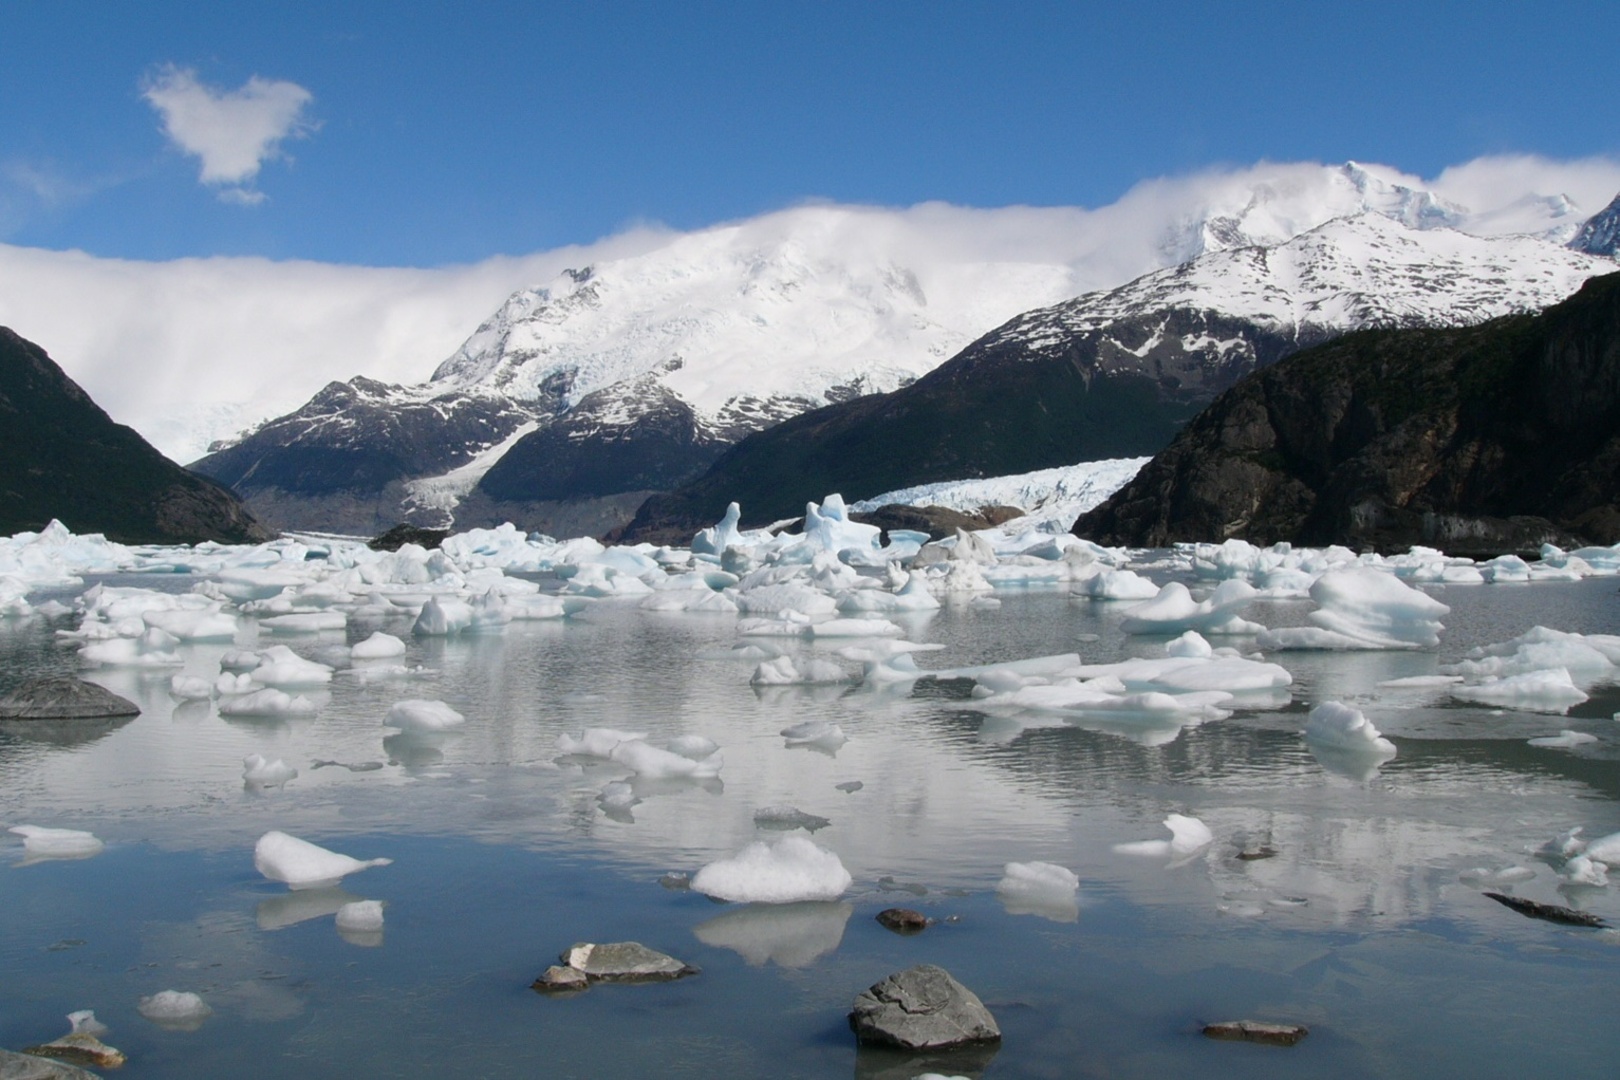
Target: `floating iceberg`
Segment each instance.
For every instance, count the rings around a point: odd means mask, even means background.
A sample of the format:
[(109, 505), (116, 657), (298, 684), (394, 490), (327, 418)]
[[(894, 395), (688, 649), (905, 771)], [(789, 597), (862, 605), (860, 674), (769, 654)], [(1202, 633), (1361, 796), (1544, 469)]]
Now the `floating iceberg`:
[(1338, 751), (1386, 758), (1395, 757), (1397, 750), (1360, 711), (1338, 702), (1326, 702), (1311, 710), (1303, 734), (1309, 743)]
[(836, 900), (852, 883), (852, 878), (835, 854), (820, 847), (806, 837), (788, 836), (773, 843), (757, 841), (748, 845), (734, 857), (709, 863), (694, 874), (690, 884), (693, 890), (722, 900), (781, 904), (812, 900)]
[(390, 708), (383, 721), (384, 726), (397, 728), (407, 732), (442, 732), (463, 726), (466, 718), (441, 700), (408, 699), (395, 702)]
[(260, 662), (251, 672), (253, 680), (261, 685), (283, 689), (302, 689), (323, 687), (331, 681), (333, 670), (330, 666), (301, 658), (286, 646), (276, 645), (264, 650), (259, 654)]
[(790, 746), (804, 746), (817, 747), (828, 750), (836, 750), (849, 740), (840, 725), (835, 722), (824, 720), (810, 720), (782, 729), (779, 733)]
[(165, 990), (152, 995), (139, 998), (137, 1011), (146, 1019), (162, 1027), (174, 1030), (196, 1030), (213, 1011), (200, 996), (192, 992)]
[(1265, 627), (1241, 619), (1238, 613), (1252, 602), (1256, 595), (1254, 587), (1241, 579), (1223, 581), (1203, 602), (1195, 602), (1184, 584), (1171, 582), (1162, 587), (1154, 598), (1125, 611), (1120, 627), (1128, 634), (1176, 634), (1189, 630), (1196, 630), (1203, 634), (1232, 635), (1254, 634), (1263, 631)]
[(393, 658), (404, 655), (406, 651), (406, 643), (399, 638), (377, 630), (364, 640), (352, 646), (350, 652), (352, 657), (357, 660), (372, 660)]
[(8, 831), (23, 837), (25, 853), (33, 860), (56, 859), (79, 859), (91, 857), (104, 850), (104, 843), (90, 832), (85, 831), (29, 825), (12, 826)]
[(299, 775), (299, 770), (289, 765), (281, 759), (269, 760), (256, 752), (243, 759), (243, 779), (246, 785), (253, 788), (281, 787)]
[(1368, 567), (1325, 572), (1310, 589), (1310, 597), (1319, 607), (1308, 616), (1315, 626), (1272, 629), (1258, 635), (1257, 643), (1261, 649), (1355, 650), (1412, 649), (1436, 647), (1443, 626), (1439, 620), (1451, 610), (1446, 605), (1409, 586), (1390, 573)]
[(1556, 736), (1538, 737), (1527, 740), (1528, 745), (1543, 748), (1559, 748), (1568, 749), (1598, 741), (1597, 736), (1573, 730), (1565, 729)]
[(1213, 834), (1202, 821), (1193, 817), (1172, 813), (1165, 818), (1164, 825), (1173, 833), (1170, 840), (1149, 840), (1116, 844), (1112, 846), (1115, 853), (1145, 856), (1169, 856), (1180, 858), (1193, 854), (1213, 842)]
[(264, 688), (235, 697), (219, 705), (219, 714), (223, 717), (267, 717), (286, 718), (309, 717), (316, 715), (318, 708), (310, 699), (301, 695), (293, 696), (274, 688)]
[(1005, 864), (1003, 877), (996, 887), (996, 895), (1009, 914), (1033, 914), (1061, 922), (1071, 922), (1078, 918), (1078, 895), (1079, 879), (1072, 871), (1054, 864), (1044, 862), (1014, 863)]
[(672, 751), (658, 748), (642, 740), (619, 741), (608, 754), (611, 760), (628, 768), (644, 779), (711, 779), (718, 776), (723, 766), (723, 757), (717, 751), (697, 760)]
[(840, 684), (849, 681), (849, 676), (840, 665), (812, 657), (796, 661), (786, 655), (759, 663), (750, 681), (757, 686)]
[(254, 866), (265, 878), (286, 884), (293, 890), (313, 889), (335, 884), (346, 876), (369, 868), (390, 865), (393, 859), (383, 858), (360, 860), (327, 849), (279, 831), (265, 833), (257, 842), (254, 851)]
[(1484, 680), (1478, 683), (1452, 686), (1451, 695), (1461, 700), (1541, 712), (1561, 713), (1588, 699), (1588, 695), (1575, 685), (1568, 670), (1561, 668), (1531, 671), (1521, 674)]
[(572, 736), (565, 733), (558, 736), (557, 745), (560, 753), (565, 755), (604, 758), (610, 758), (615, 747), (622, 743), (644, 740), (648, 733), (632, 733), (606, 728), (587, 728), (578, 736)]
[(338, 909), (335, 915), (336, 926), (341, 931), (361, 933), (379, 933), (384, 927), (383, 902), (376, 900), (361, 900), (347, 903)]

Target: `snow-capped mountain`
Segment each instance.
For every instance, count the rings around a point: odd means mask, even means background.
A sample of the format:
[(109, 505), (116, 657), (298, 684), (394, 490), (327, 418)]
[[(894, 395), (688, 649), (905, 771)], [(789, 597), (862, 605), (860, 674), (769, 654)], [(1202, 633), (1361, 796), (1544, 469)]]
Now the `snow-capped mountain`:
[(644, 535), (706, 521), (732, 499), (742, 502), (746, 521), (766, 521), (789, 515), (822, 492), (839, 491), (852, 501), (911, 485), (971, 477), (1017, 474), (1074, 462), (1154, 453), (1193, 414), (1241, 377), (1300, 349), (1356, 329), (1464, 325), (1543, 308), (1568, 296), (1590, 277), (1614, 271), (1614, 262), (1532, 237), (1479, 238), (1446, 229), (1416, 230), (1377, 212), (1333, 220), (1272, 247), (1253, 246), (1215, 251), (1129, 283), (1019, 315), (915, 383), (885, 397), (858, 400), (787, 422), (737, 447), (700, 480), (643, 506), (629, 535)]
[[(1040, 319), (1062, 318), (1051, 305), (1134, 263), (1137, 272), (1199, 256), (1265, 265), (1273, 255), (1294, 270), (1249, 281), (1239, 269), (1202, 271), (1222, 279), (1157, 282), (1153, 304), (1180, 308), (1176, 296), (1212, 287), (1238, 294), (1237, 318), (1262, 314), (1300, 341), (1321, 326), (1378, 325), (1385, 301), (1414, 320), (1477, 320), (1495, 312), (1493, 287), (1506, 305), (1540, 306), (1572, 290), (1515, 268), (1519, 252), (1553, 247), (1539, 239), (1517, 238), (1490, 258), (1450, 227), (1472, 223), (1470, 212), (1379, 168), (1352, 164), (1334, 167), (1287, 166), (1258, 182), (1212, 187), (1157, 228), (1151, 250), (1121, 254), (1026, 238), (988, 254), (981, 243), (929, 242), (910, 218), (902, 229), (892, 211), (813, 205), (677, 237), (656, 250), (566, 271), (542, 286), (518, 291), (421, 385), (397, 386), (362, 380), (330, 385), (305, 406), (210, 454), (194, 467), (237, 488), (261, 516), (282, 527), (378, 529), (403, 518), (439, 524), (476, 491), (481, 514), (497, 516), (520, 503), (533, 521), (539, 505), (667, 490), (695, 476), (740, 438), (816, 408), (902, 388), (937, 367), (989, 328), (1033, 307), (1028, 347), (1041, 349)], [(1292, 240), (1348, 215), (1388, 226), (1338, 250), (1332, 238), (1315, 250), (1283, 250)], [(1575, 231), (1549, 206), (1517, 213), (1544, 234)], [(1235, 342), (1235, 328), (1166, 326), (1176, 339)], [(1270, 359), (1265, 347), (1245, 360), (1228, 343), (1221, 355), (1240, 366)], [(1165, 354), (1149, 332), (1124, 349)], [(1424, 296), (1453, 269), (1457, 272), (1426, 309)], [(1221, 313), (1222, 304), (1189, 303), (1185, 309)], [(1295, 302), (1321, 311), (1284, 312)]]

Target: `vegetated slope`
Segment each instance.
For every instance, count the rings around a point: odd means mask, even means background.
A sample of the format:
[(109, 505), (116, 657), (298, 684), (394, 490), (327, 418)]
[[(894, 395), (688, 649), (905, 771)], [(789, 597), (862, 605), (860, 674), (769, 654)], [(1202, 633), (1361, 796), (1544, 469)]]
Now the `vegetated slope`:
[(1467, 329), (1367, 331), (1303, 352), (1246, 379), (1220, 397), (1112, 499), (1075, 522), (1074, 533), (1113, 545), (1148, 546), (1236, 537), (1254, 542), (1339, 543), (1390, 550), (1421, 543), (1466, 554), (1531, 549), (1543, 542), (1620, 542), (1620, 273), (1591, 280), (1574, 296), (1539, 315), (1508, 317)]
[(117, 541), (137, 543), (177, 543), (210, 540), (235, 543), (261, 541), (270, 536), (227, 489), (168, 460), (129, 427), (117, 424), (38, 346), (0, 326), (0, 534), (40, 530), (55, 517), (77, 533), (100, 532)]
[(1613, 263), (1529, 237), (1483, 239), (1441, 229), (1417, 230), (1370, 212), (1330, 222), (1281, 244), (1216, 251), (1121, 286), (1020, 315), (907, 388), (817, 410), (750, 437), (722, 455), (704, 476), (674, 492), (647, 500), (624, 535), (628, 538), (671, 535), (714, 520), (732, 499), (741, 502), (746, 523), (757, 524), (802, 513), (804, 502), (836, 490), (852, 501), (918, 483), (1019, 473), (1082, 461), (1153, 454), (1218, 393), (1250, 372), (1306, 347), (1361, 327), (1455, 326), (1552, 304)]

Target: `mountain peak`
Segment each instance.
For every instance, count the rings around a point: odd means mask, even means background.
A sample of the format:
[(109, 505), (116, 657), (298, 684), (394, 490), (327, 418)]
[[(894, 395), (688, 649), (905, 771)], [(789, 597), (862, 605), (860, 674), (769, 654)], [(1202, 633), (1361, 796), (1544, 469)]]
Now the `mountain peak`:
[(1606, 208), (1586, 221), (1568, 245), (1571, 249), (1585, 253), (1613, 258), (1620, 258), (1620, 194)]

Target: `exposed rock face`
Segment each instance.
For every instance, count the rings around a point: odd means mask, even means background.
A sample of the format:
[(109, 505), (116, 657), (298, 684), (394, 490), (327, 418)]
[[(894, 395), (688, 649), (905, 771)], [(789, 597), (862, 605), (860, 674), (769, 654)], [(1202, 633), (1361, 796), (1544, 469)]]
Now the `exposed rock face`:
[(0, 699), (0, 719), (99, 719), (140, 715), (141, 710), (135, 703), (98, 685), (71, 677), (47, 677), (28, 681)]
[(168, 460), (130, 428), (117, 424), (38, 346), (0, 326), (0, 535), (43, 529), (55, 517), (76, 533), (100, 532), (120, 542), (186, 543), (207, 540), (235, 543), (262, 541), (271, 536), (227, 489)]
[(1119, 493), (1075, 523), (1074, 532), (1104, 543), (1145, 546), (1236, 537), (1256, 542), (1338, 543), (1392, 550), (1423, 543), (1463, 555), (1532, 549), (1544, 541), (1610, 543), (1620, 540), (1620, 273), (1590, 281), (1573, 297), (1538, 316), (1509, 317), (1468, 329), (1379, 331), (1351, 335), (1258, 372), (1220, 397)]
[(1569, 245), (1571, 249), (1589, 254), (1620, 258), (1620, 194), (1602, 211), (1584, 223)]
[(925, 964), (891, 975), (857, 996), (848, 1020), (859, 1041), (913, 1050), (936, 1049), (967, 1044), (999, 1041), (1002, 1035), (992, 1015), (975, 995), (940, 967)]

